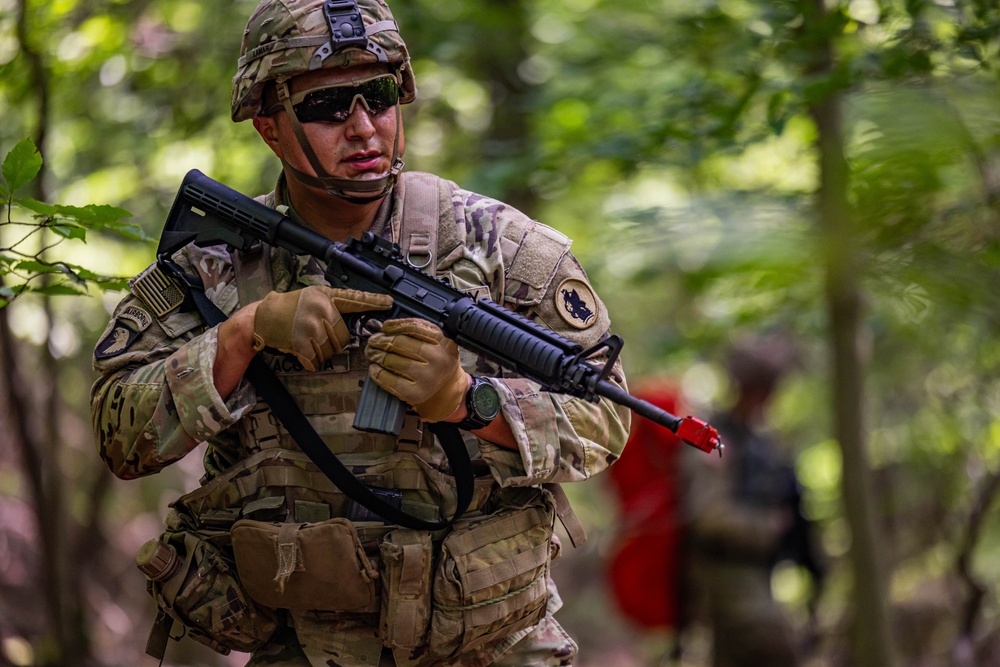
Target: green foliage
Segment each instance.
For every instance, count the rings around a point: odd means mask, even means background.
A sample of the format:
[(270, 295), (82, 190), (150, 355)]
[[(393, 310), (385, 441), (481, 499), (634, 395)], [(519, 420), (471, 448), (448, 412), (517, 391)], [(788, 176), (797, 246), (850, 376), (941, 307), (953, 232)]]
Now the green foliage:
[[(16, 193), (34, 180), (42, 167), (42, 158), (31, 139), (23, 139), (3, 158), (0, 196), (4, 201), (4, 220), (0, 222), (0, 308), (4, 308), (16, 298), (29, 292), (47, 295), (72, 295), (86, 293), (88, 285), (93, 284), (102, 289), (123, 289), (128, 278), (100, 274), (68, 261), (47, 259), (51, 250), (67, 240), (85, 242), (88, 230), (106, 231), (134, 240), (149, 240), (138, 227), (121, 220), (132, 215), (124, 209), (106, 205), (73, 206), (43, 203), (27, 197), (17, 197)], [(16, 219), (15, 214), (30, 214), (32, 221)]]
[[(1000, 467), (1000, 346), (994, 288), (1000, 278), (1000, 111), (1000, 5), (993, 0), (834, 0), (829, 20), (807, 34), (803, 14), (816, 4), (787, 0), (511, 0), (390, 1), (410, 48), (419, 91), (418, 101), (405, 109), (408, 168), (431, 170), (519, 206), (574, 238), (573, 249), (609, 306), (615, 330), (627, 340), (623, 358), (631, 380), (658, 373), (679, 378), (699, 412), (726, 400), (725, 382), (708, 383), (728, 342), (746, 330), (789, 329), (806, 349), (804, 371), (782, 399), (774, 422), (798, 451), (811, 514), (823, 524), (823, 540), (838, 557), (849, 546), (838, 495), (841, 470), (830, 427), (822, 241), (815, 232), (816, 130), (806, 105), (833, 93), (844, 95), (850, 208), (864, 294), (869, 428), (873, 460), (897, 483), (882, 485), (897, 561), (923, 572), (927, 560), (954, 549), (980, 480)], [(123, 280), (83, 268), (91, 266), (146, 266), (152, 256), (146, 240), (157, 235), (184, 172), (195, 167), (241, 191), (256, 194), (273, 188), (278, 163), (249, 125), (229, 121), (230, 84), (246, 18), (257, 0), (235, 2), (83, 0), (0, 2), (0, 146), (14, 146), (3, 162), (4, 221), (0, 222), (0, 307), (26, 292), (80, 294), (88, 285), (120, 289)], [(104, 309), (79, 317), (77, 300), (56, 300), (55, 315), (86, 351), (108, 319)], [(835, 36), (832, 73), (820, 75), (815, 43), (824, 35)], [(987, 573), (1000, 531), (988, 525), (975, 565)], [(87, 378), (90, 355), (81, 353), (72, 378)], [(73, 396), (76, 413), (86, 415), (85, 397)], [(55, 198), (32, 191), (42, 180)]]

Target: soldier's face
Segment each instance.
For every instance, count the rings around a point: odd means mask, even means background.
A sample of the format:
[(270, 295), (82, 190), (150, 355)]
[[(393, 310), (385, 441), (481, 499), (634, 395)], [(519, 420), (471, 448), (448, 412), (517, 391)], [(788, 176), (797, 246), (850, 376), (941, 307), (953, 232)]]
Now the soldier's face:
[[(358, 99), (344, 121), (338, 120), (344, 116), (333, 111), (327, 115), (331, 120), (319, 119), (301, 123), (307, 139), (328, 174), (335, 177), (360, 180), (373, 179), (386, 175), (391, 167), (397, 128), (397, 106), (384, 104), (374, 99), (364, 104)], [(278, 157), (307, 174), (316, 175), (296, 137), (287, 113), (281, 109), (269, 117), (260, 116), (254, 120), (255, 126)], [(294, 101), (296, 93), (364, 80), (388, 72), (383, 66), (366, 66), (348, 69), (324, 69), (297, 76), (288, 83)], [(405, 143), (400, 119), (398, 153), (402, 155)]]

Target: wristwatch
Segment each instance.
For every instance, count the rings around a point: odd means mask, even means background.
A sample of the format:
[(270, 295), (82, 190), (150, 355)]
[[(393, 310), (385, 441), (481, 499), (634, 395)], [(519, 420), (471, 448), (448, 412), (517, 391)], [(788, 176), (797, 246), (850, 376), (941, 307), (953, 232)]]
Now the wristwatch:
[(467, 417), (455, 425), (462, 429), (471, 431), (480, 429), (488, 425), (500, 413), (500, 397), (496, 389), (490, 381), (482, 377), (472, 375), (472, 382), (465, 396), (465, 404), (467, 411)]

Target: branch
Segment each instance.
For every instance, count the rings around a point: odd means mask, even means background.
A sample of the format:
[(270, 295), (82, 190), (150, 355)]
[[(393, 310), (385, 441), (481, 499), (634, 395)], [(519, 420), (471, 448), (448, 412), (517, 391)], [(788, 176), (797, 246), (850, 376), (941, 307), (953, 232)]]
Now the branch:
[(983, 600), (988, 591), (986, 586), (975, 578), (971, 561), (980, 538), (986, 514), (1000, 490), (1000, 471), (992, 471), (981, 484), (970, 512), (966, 532), (956, 559), (956, 568), (959, 578), (965, 585), (968, 591), (968, 598), (961, 612), (961, 631), (963, 636), (971, 636), (981, 609)]

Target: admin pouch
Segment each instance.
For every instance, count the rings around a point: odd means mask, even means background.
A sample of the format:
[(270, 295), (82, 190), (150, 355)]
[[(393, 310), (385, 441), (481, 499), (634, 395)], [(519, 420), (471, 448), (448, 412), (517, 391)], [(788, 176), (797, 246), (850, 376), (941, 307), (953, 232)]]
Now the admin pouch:
[(544, 617), (548, 600), (548, 579), (550, 563), (554, 553), (553, 533), (556, 510), (552, 494), (544, 489), (526, 487), (503, 489), (500, 493), (502, 506), (490, 515), (460, 520), (443, 541), (440, 554), (432, 580), (432, 601), (428, 637), (429, 653), (440, 659), (448, 659), (496, 642), (535, 625)]
[(268, 641), (278, 627), (274, 611), (258, 606), (240, 584), (232, 562), (219, 546), (228, 542), (228, 531), (197, 531), (183, 521), (176, 512), (172, 512), (167, 521), (168, 529), (159, 538), (144, 545), (137, 557), (137, 563), (147, 576), (147, 589), (158, 605), (160, 613), (149, 639), (146, 649), (149, 654), (162, 659), (174, 620), (184, 625), (188, 636), (225, 655), (232, 651), (252, 652)]
[(378, 611), (375, 583), (378, 572), (366, 555), (354, 525), (345, 518), (334, 518), (316, 523), (276, 523), (242, 519), (233, 524), (231, 534), (237, 569), (243, 585), (255, 602), (268, 607), (298, 611), (365, 612)]

